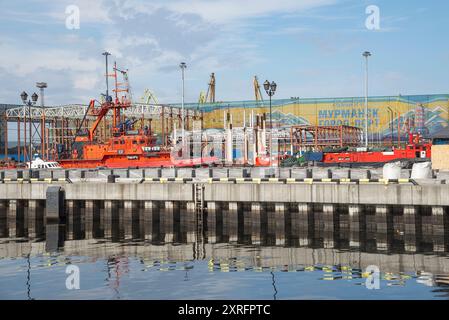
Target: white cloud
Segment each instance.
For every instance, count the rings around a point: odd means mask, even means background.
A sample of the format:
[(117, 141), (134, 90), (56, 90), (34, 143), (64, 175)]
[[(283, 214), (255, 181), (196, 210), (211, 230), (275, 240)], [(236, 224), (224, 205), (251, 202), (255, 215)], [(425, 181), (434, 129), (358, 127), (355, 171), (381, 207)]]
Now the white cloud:
[(88, 90), (90, 90), (96, 87), (100, 81), (99, 76), (97, 73), (87, 73), (89, 74), (82, 73), (84, 74), (75, 75), (73, 80), (74, 86), (75, 89)]
[(234, 20), (266, 16), (274, 13), (296, 12), (331, 4), (335, 3), (335, 0), (279, 0), (275, 1), (269, 0), (218, 0), (214, 1), (206, 0), (176, 0), (172, 1), (164, 1), (164, 6), (176, 12), (186, 14), (184, 13), (196, 14), (200, 16), (205, 20), (216, 23), (225, 23)]
[[(293, 13), (333, 3), (338, 0), (248, 0), (244, 1), (232, 0), (154, 0), (147, 2), (132, 0), (97, 1), (81, 0), (63, 0), (51, 3), (43, 0), (34, 0), (40, 10), (36, 15), (46, 17), (48, 25), (44, 32), (34, 28), (25, 38), (16, 36), (14, 30), (0, 30), (0, 49), (2, 53), (0, 69), (8, 70), (19, 83), (23, 77), (49, 82), (48, 97), (58, 99), (56, 103), (80, 102), (66, 100), (88, 95), (97, 96), (103, 85), (104, 60), (100, 54), (104, 50), (110, 51), (120, 67), (129, 69), (131, 83), (137, 96), (145, 88), (151, 88), (160, 97), (175, 98), (178, 94), (178, 63), (185, 60), (189, 65), (188, 75), (190, 79), (188, 98), (196, 101), (199, 91), (204, 88), (209, 72), (238, 72), (243, 68), (259, 64), (265, 59), (258, 45), (258, 40), (250, 31), (260, 21), (251, 19), (279, 13)], [(72, 4), (80, 6), (81, 29), (77, 31), (65, 30), (65, 7)], [(283, 31), (290, 33), (300, 32), (300, 28), (293, 28)], [(222, 91), (229, 89), (223, 84)], [(60, 92), (51, 94), (57, 88)], [(228, 83), (238, 83), (236, 79)], [(55, 27), (59, 22), (62, 28)]]

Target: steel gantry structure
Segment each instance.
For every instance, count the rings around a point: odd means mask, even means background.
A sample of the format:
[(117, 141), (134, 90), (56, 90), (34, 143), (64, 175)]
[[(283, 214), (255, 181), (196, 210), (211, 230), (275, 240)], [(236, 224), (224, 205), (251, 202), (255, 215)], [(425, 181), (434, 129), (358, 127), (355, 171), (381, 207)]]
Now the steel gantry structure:
[[(16, 123), (17, 137), (17, 148), (16, 152), (18, 161), (27, 153), (26, 145), (32, 144), (34, 152), (40, 153), (44, 159), (54, 159), (58, 146), (66, 148), (70, 147), (78, 131), (87, 129), (96, 118), (94, 110), (89, 110), (89, 105), (77, 104), (52, 107), (31, 107), (25, 106), (10, 108), (5, 110), (3, 122), (6, 127), (3, 131), (4, 149), (5, 158), (8, 158), (9, 151), (8, 144), (8, 123)], [(160, 134), (162, 145), (168, 145), (168, 138), (175, 128), (180, 128), (183, 118), (187, 130), (193, 127), (193, 121), (200, 121), (203, 129), (203, 112), (195, 109), (184, 109), (184, 114), (180, 107), (158, 104), (134, 103), (123, 111), (122, 116), (128, 118), (135, 119), (138, 127), (147, 127)], [(107, 114), (96, 133), (95, 140), (104, 141), (110, 137), (112, 122), (112, 114)], [(25, 131), (30, 121), (38, 126), (34, 126), (34, 132), (30, 142)]]
[(290, 135), (293, 152), (296, 152), (300, 150), (312, 149), (317, 151), (326, 148), (356, 147), (360, 145), (362, 134), (362, 130), (357, 127), (343, 125), (339, 126), (316, 126), (305, 125), (301, 126), (294, 126), (290, 128)]

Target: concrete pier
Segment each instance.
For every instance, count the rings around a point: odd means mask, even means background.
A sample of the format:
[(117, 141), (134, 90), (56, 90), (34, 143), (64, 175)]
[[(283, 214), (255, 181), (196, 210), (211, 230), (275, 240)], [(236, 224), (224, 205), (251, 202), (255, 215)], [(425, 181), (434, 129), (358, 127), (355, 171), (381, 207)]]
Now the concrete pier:
[(236, 202), (230, 202), (228, 205), (228, 209), (227, 213), (224, 217), (226, 220), (227, 229), (230, 243), (237, 243), (238, 241), (238, 222), (239, 208), (239, 204)]
[(292, 216), (292, 226), (293, 230), (298, 229), (299, 241), (299, 246), (305, 246), (310, 245), (309, 239), (313, 238), (314, 228), (314, 213), (310, 204), (304, 203), (298, 203), (298, 212), (293, 211)]
[(386, 251), (390, 249), (391, 239), (389, 235), (389, 231), (393, 230), (393, 222), (392, 211), (390, 207), (386, 205), (376, 205), (375, 208), (376, 235), (376, 244), (377, 250), (382, 251)]
[(6, 237), (8, 236), (7, 219), (7, 202), (5, 201), (0, 200), (0, 237)]
[(154, 201), (143, 201), (143, 208), (139, 212), (139, 221), (141, 225), (140, 231), (143, 236), (145, 240), (152, 241), (154, 232), (153, 227), (156, 221), (158, 223), (159, 215), (159, 206), (158, 202)]
[(173, 232), (174, 219), (175, 211), (180, 209), (179, 208), (179, 204), (173, 201), (165, 201), (164, 204), (164, 209), (159, 211), (160, 215), (160, 221), (161, 231), (163, 231), (164, 235), (164, 241), (167, 242), (172, 242), (173, 240)]
[(350, 247), (359, 248), (361, 240), (360, 237), (362, 237), (365, 231), (365, 226), (366, 222), (365, 219), (365, 215), (361, 206), (359, 205), (349, 205), (348, 208), (349, 225), (350, 241)]
[(323, 230), (324, 240), (324, 248), (330, 248), (334, 247), (335, 243), (335, 238), (339, 231), (339, 215), (337, 212), (335, 205), (331, 204), (323, 204), (322, 215), (323, 222), (324, 226)]
[(131, 240), (134, 238), (136, 238), (136, 234), (138, 234), (138, 231), (135, 226), (134, 221), (138, 218), (137, 214), (138, 206), (138, 202), (136, 201), (124, 201), (123, 204), (123, 209), (124, 207), (123, 214), (124, 234), (125, 240)]
[(8, 231), (9, 237), (18, 237), (20, 232), (18, 227), (18, 216), (17, 212), (18, 202), (17, 200), (10, 200), (9, 203), (7, 214), (7, 221)]
[(432, 217), (432, 225), (433, 247), (434, 252), (443, 252), (447, 249), (445, 239), (445, 228), (448, 222), (447, 213), (444, 207), (432, 207), (431, 211)]
[(261, 243), (261, 229), (262, 211), (262, 207), (260, 203), (251, 203), (251, 243), (254, 245), (260, 245)]
[(110, 200), (106, 200), (108, 201), (104, 201), (104, 237), (107, 239), (112, 239), (113, 235), (113, 224), (119, 222), (119, 212), (118, 214), (119, 203), (116, 201)]
[(404, 237), (405, 251), (410, 252), (416, 252), (417, 248), (417, 240), (420, 241), (420, 216), (418, 210), (413, 206), (404, 206), (403, 209), (404, 233)]
[(28, 205), (27, 220), (28, 238), (33, 239), (34, 239), (42, 232), (43, 222), (43, 207), (41, 203), (43, 201), (33, 200), (29, 200)]
[(286, 207), (284, 203), (276, 203), (275, 206), (275, 229), (276, 245), (285, 245), (285, 229), (286, 211)]

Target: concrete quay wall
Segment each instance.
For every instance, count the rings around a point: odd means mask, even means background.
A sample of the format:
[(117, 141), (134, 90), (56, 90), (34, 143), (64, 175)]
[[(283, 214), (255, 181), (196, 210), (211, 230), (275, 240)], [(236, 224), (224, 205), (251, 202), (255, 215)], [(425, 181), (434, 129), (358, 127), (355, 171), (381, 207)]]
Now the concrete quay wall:
[[(212, 183), (203, 180), (195, 182), (204, 185), (203, 201), (208, 202), (287, 203), (353, 204), (375, 205), (449, 206), (449, 184), (427, 184), (423, 185), (403, 184), (373, 184), (300, 183), (229, 183), (225, 182)], [(0, 200), (47, 200), (47, 189), (51, 186), (61, 186), (66, 200), (108, 200), (131, 201), (173, 201), (190, 202), (194, 201), (195, 183), (165, 182), (163, 183), (24, 183), (6, 183), (0, 184)]]

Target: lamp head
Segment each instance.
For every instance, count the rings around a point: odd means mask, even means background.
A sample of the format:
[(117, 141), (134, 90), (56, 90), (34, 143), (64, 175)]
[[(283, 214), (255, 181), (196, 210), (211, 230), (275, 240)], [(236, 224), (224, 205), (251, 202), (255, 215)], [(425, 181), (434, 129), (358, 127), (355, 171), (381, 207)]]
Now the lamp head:
[(27, 97), (28, 99), (28, 94), (24, 91), (20, 94), (21, 100), (22, 98), (23, 103), (26, 103)]
[(38, 99), (38, 95), (34, 92), (31, 98), (32, 98), (32, 101), (34, 105), (36, 103)]
[(274, 93), (275, 92), (277, 88), (277, 84), (273, 81), (270, 86), (271, 87), (271, 91)]
[(372, 55), (369, 51), (365, 51), (363, 54), (364, 57), (370, 57)]
[(42, 89), (47, 88), (47, 83), (45, 82), (37, 82), (36, 85), (37, 88)]
[(265, 91), (267, 91), (267, 93), (270, 89), (270, 83), (267, 79), (263, 84)]

